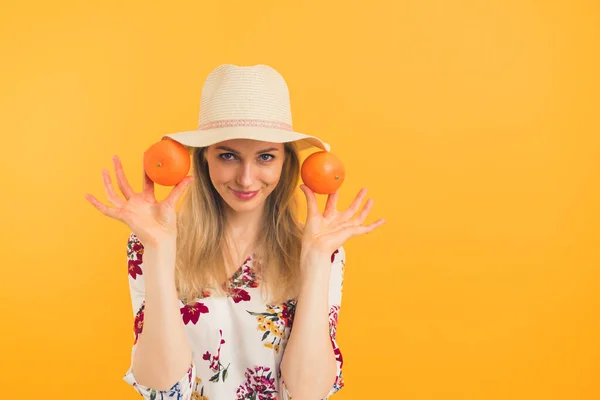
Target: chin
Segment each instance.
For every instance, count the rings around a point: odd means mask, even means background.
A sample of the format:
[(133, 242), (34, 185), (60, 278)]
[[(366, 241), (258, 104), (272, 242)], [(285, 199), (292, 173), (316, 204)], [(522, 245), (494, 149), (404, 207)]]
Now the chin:
[(230, 192), (227, 198), (226, 202), (230, 208), (237, 212), (249, 212), (258, 208), (264, 203), (262, 197), (260, 193), (254, 198), (249, 200), (241, 200), (236, 197), (232, 194)]
[(241, 204), (243, 205), (228, 202), (229, 207), (235, 211), (235, 212), (242, 213), (250, 212), (258, 208), (258, 204), (251, 205), (249, 204)]

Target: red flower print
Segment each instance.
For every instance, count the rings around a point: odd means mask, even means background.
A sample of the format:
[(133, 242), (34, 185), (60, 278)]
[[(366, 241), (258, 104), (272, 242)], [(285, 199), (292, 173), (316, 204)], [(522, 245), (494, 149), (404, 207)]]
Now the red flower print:
[(335, 305), (330, 308), (329, 317), (329, 322), (330, 338), (333, 348), (335, 356), (340, 372), (336, 378), (334, 385), (335, 392), (337, 392), (340, 388), (344, 386), (344, 381), (342, 377), (341, 371), (343, 364), (343, 359), (342, 354), (336, 340), (336, 331), (339, 317), (339, 313), (340, 309), (339, 305)]
[(138, 258), (142, 259), (143, 253), (144, 248), (140, 241), (133, 243), (132, 249), (138, 256)]
[(336, 377), (334, 384), (334, 393), (340, 390), (345, 384), (344, 379), (342, 375), (343, 359), (342, 354), (338, 346), (334, 344), (334, 352), (336, 359), (338, 365), (340, 370), (337, 376)]
[(142, 260), (144, 251), (144, 247), (137, 236), (132, 232), (128, 240), (128, 249), (127, 253), (129, 258), (136, 258)]
[(195, 304), (191, 305), (186, 305), (180, 308), (180, 312), (183, 318), (184, 325), (186, 325), (190, 322), (195, 325), (198, 321), (201, 313), (208, 313), (209, 311), (207, 306), (200, 302), (196, 302)]
[(245, 374), (246, 382), (239, 386), (236, 391), (236, 399), (242, 399), (263, 400), (276, 399), (277, 392), (275, 388), (275, 377), (272, 377), (272, 372), (269, 367), (256, 366), (254, 369), (248, 368)]
[(141, 334), (143, 329), (144, 315), (145, 301), (143, 301), (141, 306), (137, 313), (136, 314), (134, 322), (134, 329), (135, 337), (134, 344), (136, 344), (138, 340), (139, 335)]
[(143, 273), (141, 267), (141, 265), (143, 258), (144, 247), (135, 234), (132, 233), (129, 238), (127, 246), (128, 267), (128, 271), (132, 278), (136, 279), (138, 275), (142, 275)]
[(235, 288), (246, 287), (255, 288), (259, 286), (259, 282), (257, 281), (256, 272), (252, 265), (255, 261), (252, 255), (245, 260), (243, 264), (230, 279), (229, 286), (230, 284), (230, 288)]
[(236, 304), (242, 301), (250, 301), (251, 299), (250, 295), (249, 294), (246, 290), (238, 288), (233, 288), (231, 291), (231, 296)]
[(285, 328), (286, 327), (291, 327), (291, 323), (293, 318), (293, 314), (291, 313), (295, 310), (292, 309), (295, 305), (291, 303), (287, 302), (285, 302), (281, 304), (281, 314), (279, 317), (283, 323)]
[(220, 353), (222, 345), (225, 344), (225, 340), (222, 337), (222, 330), (219, 330), (221, 337), (220, 343), (217, 351), (217, 355), (213, 355), (208, 351), (202, 355), (203, 360), (210, 361), (210, 366), (208, 367), (212, 370), (213, 376), (209, 380), (212, 382), (218, 382), (222, 379), (223, 383), (227, 379), (228, 373), (228, 369), (231, 363), (229, 363), (227, 367), (224, 367), (220, 360)]
[(338, 322), (340, 308), (339, 305), (333, 305), (330, 310), (329, 315), (329, 322), (330, 334), (334, 339), (336, 336), (336, 330)]
[(128, 259), (128, 265), (129, 275), (134, 279), (136, 279), (138, 275), (142, 275), (143, 273), (140, 265), (143, 261), (141, 259), (135, 260), (130, 259), (129, 261)]
[(335, 259), (335, 256), (338, 252), (339, 254), (339, 249), (337, 249), (332, 253), (331, 258), (331, 263), (333, 263)]
[(334, 353), (336, 357), (336, 359), (340, 364), (340, 368), (343, 364), (343, 357), (341, 352), (338, 346), (334, 344), (335, 348), (334, 349)]

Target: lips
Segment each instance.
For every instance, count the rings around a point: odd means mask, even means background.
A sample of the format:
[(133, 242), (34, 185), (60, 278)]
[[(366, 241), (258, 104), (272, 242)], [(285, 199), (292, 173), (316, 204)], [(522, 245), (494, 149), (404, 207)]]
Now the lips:
[(241, 199), (249, 199), (255, 196), (258, 192), (258, 189), (257, 191), (247, 192), (236, 191), (232, 189), (230, 189), (235, 196)]

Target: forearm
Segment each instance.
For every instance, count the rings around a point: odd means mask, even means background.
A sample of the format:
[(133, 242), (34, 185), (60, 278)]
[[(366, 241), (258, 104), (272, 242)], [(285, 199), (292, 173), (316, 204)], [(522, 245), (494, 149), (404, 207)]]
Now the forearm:
[(320, 399), (326, 397), (334, 382), (336, 374), (336, 362), (329, 332), (329, 316), (328, 293), (331, 264), (328, 256), (306, 262), (318, 263), (302, 270), (313, 271), (304, 275), (302, 279), (301, 287), (297, 302), (293, 325), (281, 364), (281, 368), (283, 380), (294, 400), (303, 400)]
[(137, 381), (142, 385), (159, 390), (167, 390), (185, 374), (191, 364), (191, 350), (184, 332), (184, 326), (180, 313), (179, 300), (177, 294), (174, 275), (175, 253), (175, 246), (166, 246), (162, 247), (144, 247), (144, 267), (146, 290), (143, 328), (137, 342), (132, 365), (132, 371)]

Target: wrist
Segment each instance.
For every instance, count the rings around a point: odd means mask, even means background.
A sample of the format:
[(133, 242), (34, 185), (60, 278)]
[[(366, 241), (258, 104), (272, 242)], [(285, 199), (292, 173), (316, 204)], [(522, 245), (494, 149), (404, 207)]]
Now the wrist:
[(160, 250), (158, 249), (169, 248), (175, 246), (177, 241), (177, 234), (172, 234), (161, 233), (157, 234), (148, 235), (142, 242), (145, 248), (150, 248)]
[(316, 282), (328, 282), (331, 271), (331, 264), (330, 255), (323, 254), (323, 255), (312, 254), (303, 258), (300, 266), (301, 276), (300, 276), (302, 284), (308, 284), (312, 285)]
[(311, 248), (309, 249), (302, 249), (301, 254), (301, 262), (309, 262), (324, 263), (326, 259), (330, 261), (332, 252), (324, 251), (320, 249)]
[(176, 254), (176, 245), (163, 242), (159, 244), (144, 247), (144, 251), (143, 262), (147, 269), (173, 272), (175, 268)]

